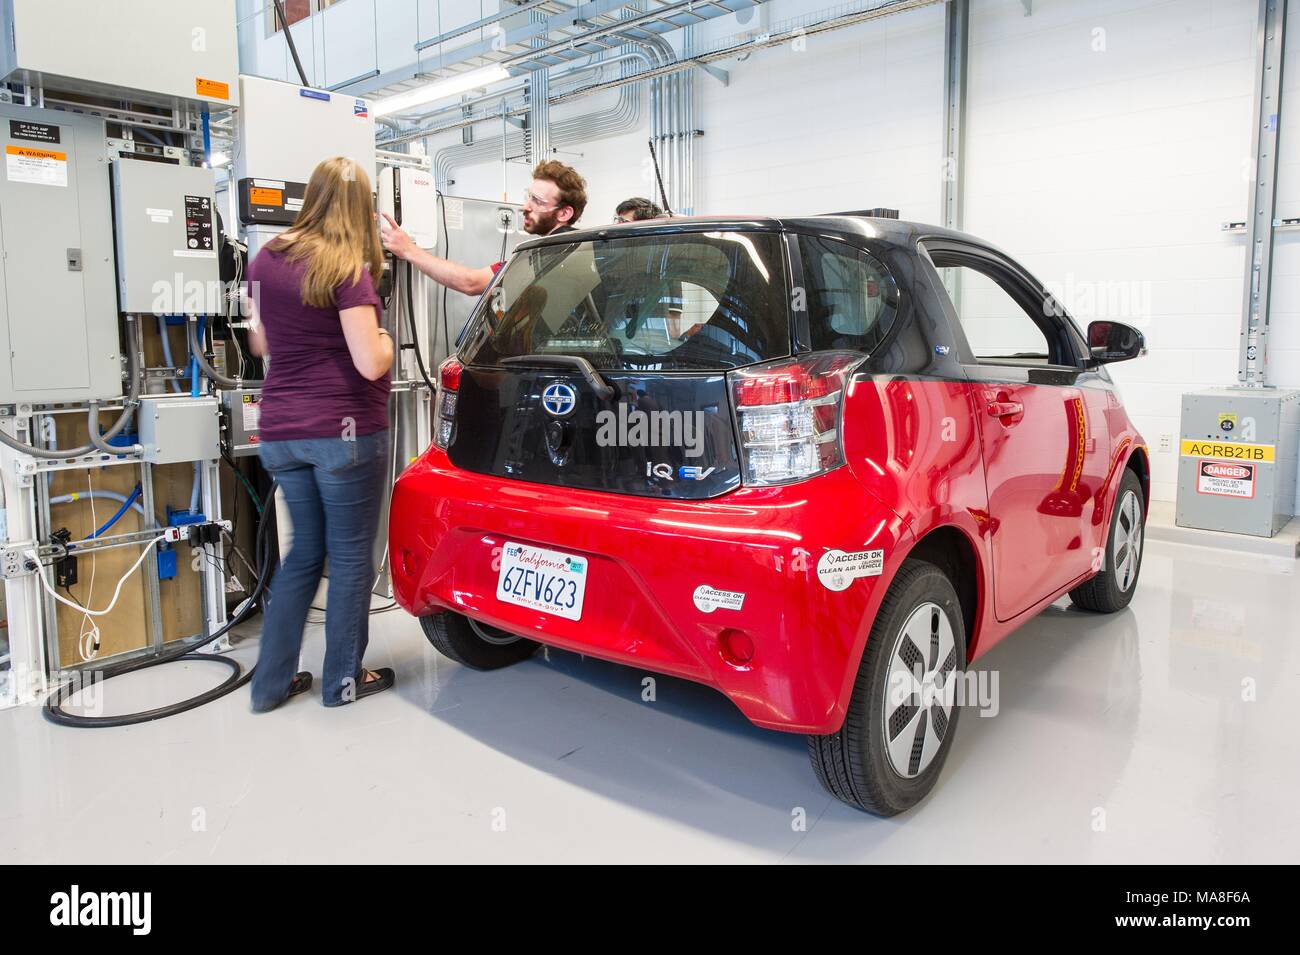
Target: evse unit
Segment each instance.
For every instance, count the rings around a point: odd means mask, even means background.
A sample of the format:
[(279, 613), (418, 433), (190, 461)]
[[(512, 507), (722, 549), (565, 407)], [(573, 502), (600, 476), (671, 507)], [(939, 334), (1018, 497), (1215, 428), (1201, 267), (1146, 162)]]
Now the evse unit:
[(431, 171), (416, 168), (400, 167), (383, 167), (379, 173), (378, 196), (379, 211), (388, 215), (409, 234), (417, 246), (426, 250), (436, 249), (439, 226), (439, 213), (438, 194)]

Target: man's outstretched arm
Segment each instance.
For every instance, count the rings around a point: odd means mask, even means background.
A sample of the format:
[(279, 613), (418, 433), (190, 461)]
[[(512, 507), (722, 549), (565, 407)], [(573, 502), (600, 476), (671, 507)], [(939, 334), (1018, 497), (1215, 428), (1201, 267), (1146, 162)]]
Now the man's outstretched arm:
[(481, 294), (492, 281), (494, 273), (491, 267), (472, 268), (434, 255), (416, 246), (411, 237), (386, 214), (383, 215), (391, 227), (381, 231), (381, 241), (387, 251), (408, 262), (439, 284), (467, 295), (476, 296)]

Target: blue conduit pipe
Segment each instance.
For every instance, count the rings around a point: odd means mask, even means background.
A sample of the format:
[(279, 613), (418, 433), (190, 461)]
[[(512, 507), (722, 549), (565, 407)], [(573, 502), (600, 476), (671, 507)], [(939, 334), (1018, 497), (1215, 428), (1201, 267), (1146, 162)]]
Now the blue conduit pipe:
[(90, 538), (97, 538), (109, 530), (137, 500), (141, 493), (141, 487), (138, 483), (131, 493), (119, 508), (117, 512), (103, 525), (92, 534), (91, 533)]
[[(191, 397), (197, 398), (201, 396), (199, 373), (197, 358), (191, 354), (190, 361), (191, 391)], [(199, 345), (198, 347), (202, 347), (202, 343), (204, 339), (204, 318), (200, 317), (198, 321), (198, 327), (197, 329)]]

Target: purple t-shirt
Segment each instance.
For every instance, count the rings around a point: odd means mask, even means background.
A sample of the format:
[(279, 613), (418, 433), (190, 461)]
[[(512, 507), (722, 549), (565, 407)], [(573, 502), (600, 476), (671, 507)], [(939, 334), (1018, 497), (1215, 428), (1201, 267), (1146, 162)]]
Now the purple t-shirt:
[(248, 268), (251, 295), (256, 290), (258, 306), (270, 353), (269, 370), (262, 390), (260, 438), (267, 441), (369, 434), (387, 429), (390, 380), (386, 375), (375, 381), (367, 380), (355, 369), (341, 325), (340, 309), (373, 304), (378, 318), (381, 303), (369, 274), (365, 271), (354, 285), (340, 284), (335, 290), (336, 307), (316, 307), (302, 303), (301, 292), (308, 261), (289, 261), (284, 254), (263, 247)]

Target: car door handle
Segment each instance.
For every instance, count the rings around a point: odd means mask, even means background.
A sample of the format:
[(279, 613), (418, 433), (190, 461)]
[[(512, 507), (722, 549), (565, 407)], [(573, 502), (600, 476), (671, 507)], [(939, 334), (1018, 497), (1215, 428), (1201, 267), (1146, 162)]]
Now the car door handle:
[(1020, 402), (1006, 401), (993, 401), (988, 403), (987, 410), (989, 415), (998, 418), (1005, 418), (1017, 416), (1023, 414), (1023, 406)]

